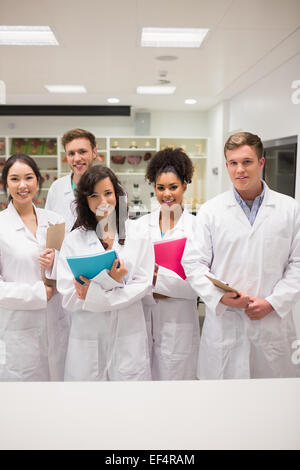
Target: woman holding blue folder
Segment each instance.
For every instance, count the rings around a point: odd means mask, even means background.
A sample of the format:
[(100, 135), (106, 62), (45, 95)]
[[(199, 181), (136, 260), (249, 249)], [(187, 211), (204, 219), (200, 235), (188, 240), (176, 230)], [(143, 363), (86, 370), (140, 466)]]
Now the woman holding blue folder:
[(14, 154), (6, 161), (2, 173), (3, 188), (9, 195), (9, 207), (0, 213), (0, 381), (34, 381), (63, 380), (65, 359), (69, 329), (69, 319), (61, 304), (61, 296), (54, 292), (54, 288), (47, 285), (44, 274), (44, 270), (48, 277), (55, 278), (56, 256), (54, 249), (46, 249), (46, 236), (48, 227), (63, 222), (62, 217), (51, 211), (35, 207), (33, 201), (44, 180), (33, 158), (23, 154)]
[[(156, 380), (185, 380), (196, 379), (196, 369), (200, 337), (197, 307), (197, 295), (187, 282), (174, 271), (155, 265), (153, 281), (153, 296), (145, 296), (143, 301), (149, 339), (152, 371), (152, 378)], [(146, 175), (147, 180), (154, 185), (156, 197), (160, 207), (153, 212), (131, 222), (131, 236), (138, 239), (147, 240), (148, 244), (162, 240), (172, 240), (177, 238), (190, 237), (193, 230), (195, 218), (182, 207), (182, 199), (187, 186), (191, 181), (193, 173), (193, 165), (188, 156), (180, 149), (167, 148), (155, 154), (148, 164)]]
[[(141, 241), (131, 240), (126, 237), (126, 228), (127, 208), (126, 195), (117, 178), (111, 170), (101, 165), (96, 165), (88, 170), (81, 178), (77, 188), (76, 206), (78, 217), (73, 231), (65, 238), (61, 251), (58, 266), (58, 289), (63, 294), (63, 306), (72, 312), (72, 323), (67, 355), (65, 374), (65, 380), (75, 381), (80, 380), (100, 381), (115, 380), (149, 380), (151, 376), (149, 354), (147, 344), (147, 334), (141, 299), (151, 291), (152, 272), (154, 260), (152, 251)], [(91, 279), (80, 276), (81, 283), (75, 279), (67, 262), (67, 257), (98, 254), (114, 249), (118, 257), (114, 262), (110, 270), (105, 269)]]

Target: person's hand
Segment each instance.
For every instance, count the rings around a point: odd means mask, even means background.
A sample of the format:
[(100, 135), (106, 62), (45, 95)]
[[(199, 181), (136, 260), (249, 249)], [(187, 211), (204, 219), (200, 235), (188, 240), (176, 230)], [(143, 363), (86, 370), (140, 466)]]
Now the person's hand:
[(157, 293), (153, 293), (153, 298), (156, 299), (162, 299), (171, 298), (162, 294)]
[(45, 284), (46, 293), (47, 301), (48, 303), (49, 301), (53, 295), (54, 292), (53, 287), (49, 286)]
[(239, 296), (238, 298), (234, 292), (226, 292), (226, 294), (224, 294), (220, 300), (220, 302), (228, 306), (236, 308), (247, 308), (250, 302), (250, 297), (244, 293), (240, 291), (240, 298)]
[(55, 254), (55, 250), (52, 248), (47, 248), (40, 254), (39, 258), (39, 262), (42, 268), (46, 269), (47, 270), (51, 270), (53, 266)]
[(262, 298), (256, 298), (252, 297), (254, 298), (250, 298), (250, 302), (248, 306), (245, 310), (246, 315), (248, 316), (250, 320), (259, 320), (263, 318), (267, 315), (274, 310), (271, 304), (266, 300)]
[(128, 270), (126, 267), (125, 263), (121, 260), (116, 259), (114, 262), (110, 271), (109, 274), (115, 281), (120, 283), (124, 277), (128, 274)]
[(159, 265), (155, 263), (154, 268), (153, 276), (153, 280), (152, 283), (154, 287), (156, 285), (157, 275), (159, 267)]
[(83, 276), (80, 276), (80, 278), (84, 283), (83, 285), (74, 278), (74, 284), (76, 291), (77, 297), (82, 300), (85, 300), (89, 286), (91, 281)]

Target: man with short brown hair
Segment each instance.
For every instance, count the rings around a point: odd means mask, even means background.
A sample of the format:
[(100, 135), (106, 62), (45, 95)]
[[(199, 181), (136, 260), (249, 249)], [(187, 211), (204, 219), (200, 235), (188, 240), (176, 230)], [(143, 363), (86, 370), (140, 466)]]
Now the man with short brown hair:
[(71, 170), (71, 173), (55, 181), (51, 186), (49, 190), (46, 203), (45, 208), (61, 214), (64, 218), (66, 223), (66, 232), (71, 231), (76, 219), (75, 208), (73, 202), (75, 198), (75, 191), (80, 178), (92, 165), (97, 156), (96, 137), (91, 133), (83, 129), (72, 129), (65, 133), (61, 140), (66, 152), (66, 157)]
[[(265, 164), (262, 142), (257, 135), (244, 132), (230, 136), (224, 147), (227, 169), (233, 185), (232, 189), (206, 202), (198, 212), (195, 236), (186, 246), (183, 262), (186, 275), (193, 288), (206, 304), (206, 314), (200, 346), (197, 376), (201, 379), (258, 378), (291, 377), (300, 375), (300, 367), (292, 363), (292, 359), (296, 336), (292, 313), (292, 308), (300, 298), (300, 205), (290, 197), (271, 190), (261, 178), (261, 172)], [(224, 281), (240, 292), (239, 298), (234, 292), (225, 292), (214, 285), (205, 275)]]

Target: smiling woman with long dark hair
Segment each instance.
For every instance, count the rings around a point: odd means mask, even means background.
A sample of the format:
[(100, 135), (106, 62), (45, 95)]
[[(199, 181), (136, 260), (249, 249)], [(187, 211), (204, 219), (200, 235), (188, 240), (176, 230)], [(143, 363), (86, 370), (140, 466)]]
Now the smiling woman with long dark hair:
[(55, 249), (46, 249), (46, 241), (47, 227), (63, 222), (62, 217), (51, 211), (35, 207), (33, 202), (43, 180), (35, 161), (25, 154), (15, 154), (6, 161), (1, 175), (5, 192), (9, 191), (9, 205), (0, 215), (0, 340), (5, 359), (0, 363), (0, 380), (19, 381), (63, 380), (64, 364), (69, 324), (67, 314), (62, 308), (60, 295), (55, 293), (52, 287), (48, 286), (42, 273), (45, 269), (48, 276), (55, 278)]
[[(98, 165), (89, 169), (81, 178), (78, 186), (76, 204), (78, 217), (73, 231), (66, 237), (61, 250), (58, 268), (58, 290), (63, 294), (63, 306), (72, 312), (72, 324), (66, 361), (65, 380), (103, 380), (147, 380), (151, 378), (146, 328), (141, 299), (151, 290), (151, 268), (154, 262), (152, 250), (142, 243), (126, 238), (126, 194), (114, 173), (108, 168)], [(111, 249), (115, 250), (118, 256), (109, 272), (105, 269), (92, 279), (81, 277), (82, 284), (75, 279), (67, 264), (66, 257), (102, 253)]]
[(116, 229), (118, 234), (118, 242), (120, 245), (124, 245), (125, 239), (125, 223), (127, 219), (127, 197), (125, 191), (117, 177), (111, 169), (101, 165), (96, 165), (90, 169), (86, 177), (81, 179), (77, 188), (77, 196), (75, 202), (77, 213), (77, 219), (73, 228), (81, 227), (87, 230), (97, 230), (97, 226), (99, 222), (95, 216), (94, 212), (90, 208), (89, 203), (93, 198), (93, 194), (94, 188), (97, 182), (104, 179), (109, 178), (115, 195), (116, 203), (114, 208), (115, 212)]

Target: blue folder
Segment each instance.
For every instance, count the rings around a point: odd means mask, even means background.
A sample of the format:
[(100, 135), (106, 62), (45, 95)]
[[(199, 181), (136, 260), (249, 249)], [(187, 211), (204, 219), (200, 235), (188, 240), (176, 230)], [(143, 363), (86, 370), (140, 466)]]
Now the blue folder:
[(87, 279), (91, 279), (101, 272), (103, 269), (107, 269), (110, 271), (114, 261), (117, 257), (116, 250), (109, 250), (104, 252), (96, 254), (91, 255), (73, 256), (67, 257), (66, 259), (73, 274), (77, 281), (83, 284), (83, 281), (79, 279), (79, 276), (83, 276), (87, 278)]

